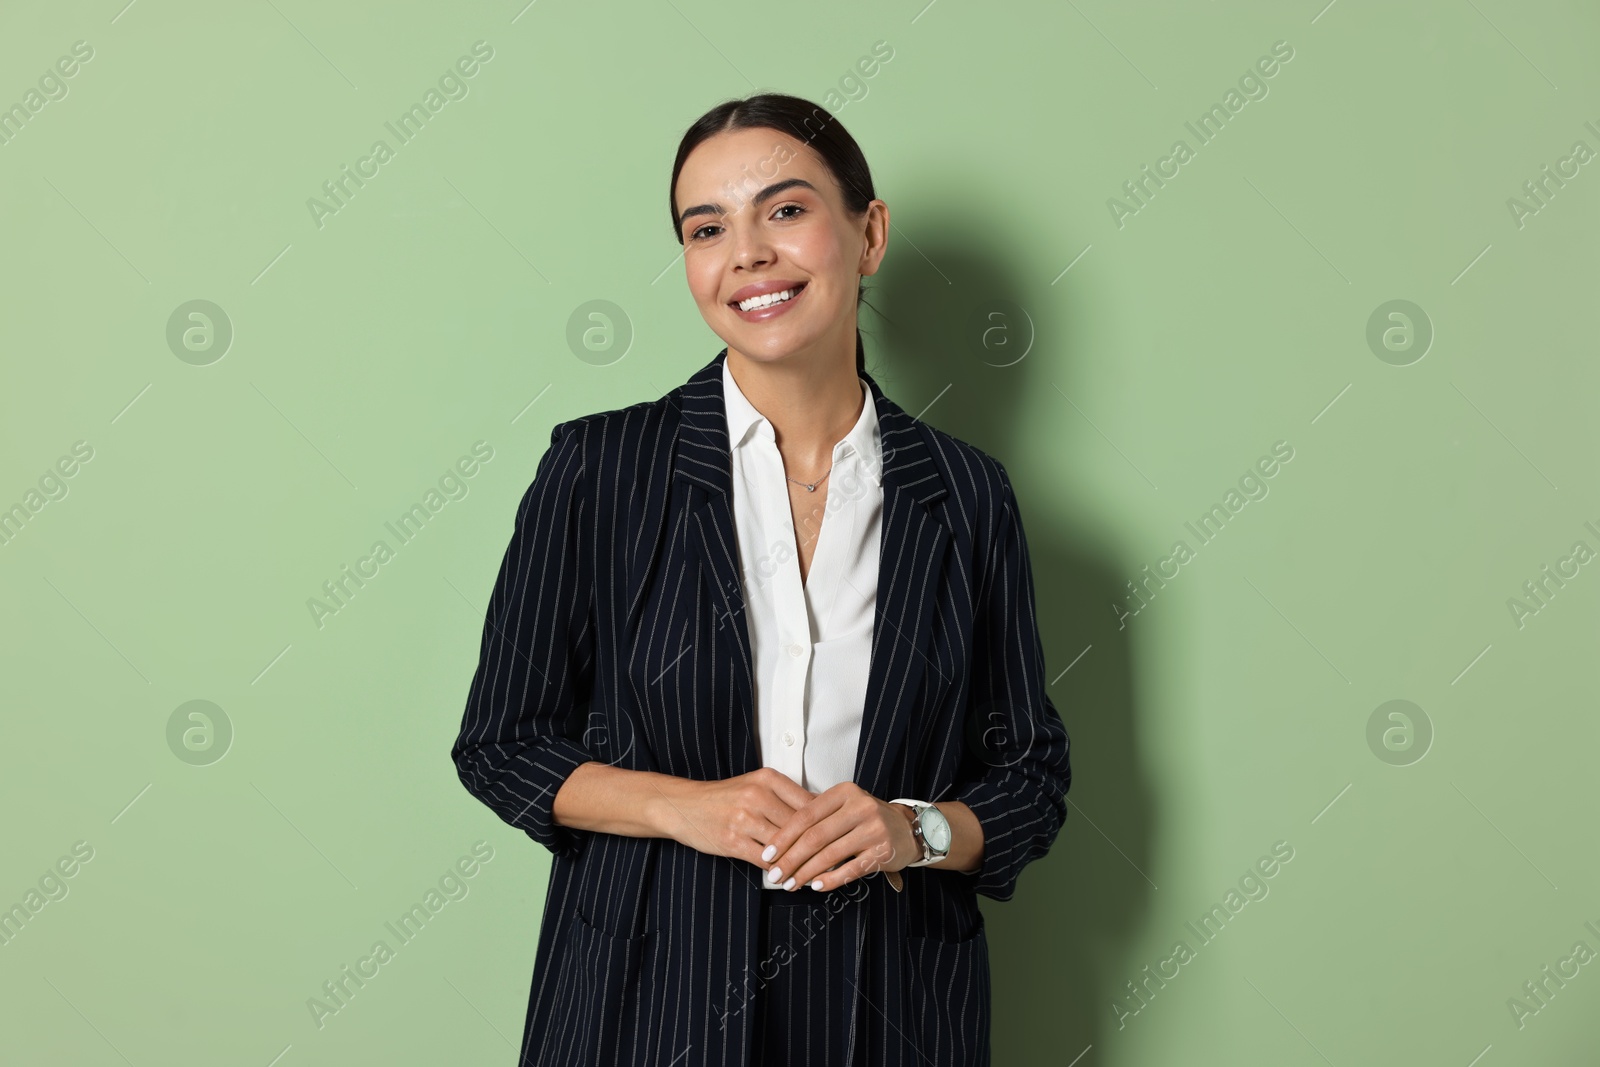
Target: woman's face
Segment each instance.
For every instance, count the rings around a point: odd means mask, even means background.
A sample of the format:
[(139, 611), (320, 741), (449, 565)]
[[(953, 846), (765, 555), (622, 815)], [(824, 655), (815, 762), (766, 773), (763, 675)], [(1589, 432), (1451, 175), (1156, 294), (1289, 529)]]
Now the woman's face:
[[(777, 129), (759, 128), (719, 133), (696, 146), (681, 168), (675, 192), (688, 286), (707, 324), (732, 349), (749, 358), (771, 361), (800, 353), (824, 353), (847, 349), (853, 356), (859, 277), (876, 273), (887, 243), (888, 209), (882, 200), (873, 200), (863, 218), (849, 215), (837, 182), (815, 151)], [(795, 291), (789, 299), (766, 308), (742, 310), (734, 304), (753, 287)]]

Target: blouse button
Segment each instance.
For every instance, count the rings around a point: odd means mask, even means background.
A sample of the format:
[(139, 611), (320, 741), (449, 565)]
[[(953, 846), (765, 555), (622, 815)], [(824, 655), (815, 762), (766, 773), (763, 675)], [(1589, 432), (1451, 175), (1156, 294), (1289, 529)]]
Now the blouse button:
[(789, 651), (791, 656), (798, 657), (802, 656), (804, 651), (801, 645), (797, 643), (789, 645)]
[(783, 736), (783, 741), (786, 746), (792, 746), (795, 742), (795, 738), (792, 732), (785, 732)]

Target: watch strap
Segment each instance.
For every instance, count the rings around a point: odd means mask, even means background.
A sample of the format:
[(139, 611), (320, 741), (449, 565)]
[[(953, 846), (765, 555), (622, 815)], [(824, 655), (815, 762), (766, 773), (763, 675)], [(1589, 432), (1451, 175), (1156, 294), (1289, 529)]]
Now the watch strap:
[[(881, 870), (880, 872), (896, 892), (903, 892), (903, 878), (898, 870)], [(914, 812), (918, 811), (917, 801), (900, 798), (889, 802), (911, 807)]]
[(889, 802), (910, 807), (915, 814), (916, 818), (913, 823), (914, 835), (923, 850), (923, 856), (919, 859), (905, 865), (908, 867), (920, 867), (936, 862), (945, 857), (933, 853), (930, 847), (920, 832), (920, 818), (923, 811), (933, 806), (932, 802), (910, 798), (898, 798)]

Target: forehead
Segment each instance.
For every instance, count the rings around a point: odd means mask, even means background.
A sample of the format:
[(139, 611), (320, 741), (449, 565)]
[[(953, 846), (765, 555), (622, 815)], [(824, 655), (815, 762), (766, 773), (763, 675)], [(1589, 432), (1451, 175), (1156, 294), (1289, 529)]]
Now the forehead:
[(726, 198), (730, 191), (743, 189), (748, 193), (773, 181), (788, 178), (804, 178), (823, 191), (833, 184), (830, 173), (815, 151), (801, 141), (782, 131), (765, 127), (726, 131), (711, 136), (693, 149), (680, 171), (675, 191), (680, 209), (698, 203)]

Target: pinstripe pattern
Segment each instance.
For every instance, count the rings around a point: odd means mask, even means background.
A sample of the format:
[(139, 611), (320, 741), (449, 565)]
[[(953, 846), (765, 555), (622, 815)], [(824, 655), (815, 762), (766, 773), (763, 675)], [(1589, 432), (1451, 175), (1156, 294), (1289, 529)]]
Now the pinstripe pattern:
[[(552, 798), (574, 768), (590, 760), (700, 780), (718, 780), (758, 769), (749, 635), (742, 600), (721, 376), (726, 349), (666, 397), (558, 424), (517, 511), (513, 532), (489, 599), (479, 657), (452, 757), (463, 785), (504, 820), (553, 854), (520, 1061), (524, 1065), (636, 1064), (741, 1066), (752, 1062), (763, 928), (758, 869), (672, 841), (576, 830), (553, 822)], [(1024, 866), (1046, 853), (1065, 820), (1070, 773), (1068, 734), (1047, 693), (1029, 558), (1015, 495), (1003, 465), (975, 448), (910, 417), (866, 373), (882, 434), (884, 513), (876, 618), (855, 782), (877, 797), (911, 796), (968, 803), (985, 831), (984, 863), (974, 875), (929, 868), (906, 869), (902, 894), (877, 875), (828, 895), (831, 987), (849, 990), (847, 1018), (830, 1018), (848, 1050), (845, 1061), (882, 1067), (988, 1063), (990, 1014), (988, 948), (976, 896), (1010, 900)]]
[(851, 957), (851, 932), (845, 923), (828, 921), (828, 912), (817, 902), (818, 893), (767, 890), (763, 895), (760, 952), (756, 969), (759, 985), (750, 1008), (754, 1030), (752, 1061), (765, 1067), (835, 1067), (849, 1062), (845, 1046), (849, 1036), (846, 1024), (855, 992), (838, 978), (838, 967)]

